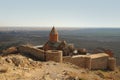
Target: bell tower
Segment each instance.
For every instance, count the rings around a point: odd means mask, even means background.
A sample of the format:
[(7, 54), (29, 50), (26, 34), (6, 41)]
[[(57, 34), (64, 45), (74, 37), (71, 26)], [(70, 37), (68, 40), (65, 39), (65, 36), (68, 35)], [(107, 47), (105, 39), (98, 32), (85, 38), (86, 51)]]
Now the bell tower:
[(49, 35), (49, 41), (54, 42), (58, 42), (58, 33), (54, 26), (53, 27)]

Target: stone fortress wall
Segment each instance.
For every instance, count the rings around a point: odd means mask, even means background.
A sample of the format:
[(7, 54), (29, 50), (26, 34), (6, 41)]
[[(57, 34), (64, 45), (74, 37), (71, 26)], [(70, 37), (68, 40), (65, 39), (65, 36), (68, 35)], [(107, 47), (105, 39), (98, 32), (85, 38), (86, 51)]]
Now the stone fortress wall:
[(107, 69), (109, 60), (108, 58), (109, 58), (108, 54), (104, 53), (98, 53), (100, 54), (96, 54), (90, 55), (91, 61), (91, 69)]
[(116, 59), (112, 57), (109, 57), (108, 54), (104, 53), (97, 53), (99, 54), (85, 55), (81, 55), (71, 56), (63, 57), (63, 62), (69, 62), (83, 68), (86, 68), (92, 70), (102, 69), (105, 70), (103, 69), (115, 70), (116, 66)]
[(83, 55), (79, 55), (77, 56), (69, 56), (63, 57), (63, 62), (69, 62), (83, 68), (89, 68), (90, 70), (90, 66), (91, 62), (90, 63), (91, 59), (91, 58), (87, 56)]
[(54, 50), (50, 50), (46, 51), (46, 61), (51, 61), (49, 60), (62, 63), (63, 58), (62, 60), (62, 58), (63, 54), (62, 56), (62, 51)]
[[(44, 61), (49, 61), (52, 60), (50, 61), (62, 62), (63, 58), (62, 60), (62, 51), (54, 50), (50, 50), (46, 51), (39, 49), (32, 47), (34, 46), (30, 46), (22, 45), (24, 46), (20, 46), (17, 48), (20, 53), (24, 54), (28, 54), (32, 55), (38, 59)], [(53, 57), (53, 55), (54, 55), (54, 56)]]
[(101, 53), (89, 55), (83, 55), (67, 56), (63, 56), (63, 55), (62, 51), (58, 50), (50, 50), (46, 51), (39, 49), (27, 46), (20, 46), (19, 48), (18, 46), (18, 51), (22, 53), (25, 53), (30, 54), (41, 60), (48, 61), (50, 61), (61, 62), (59, 63), (64, 62), (69, 62), (83, 68), (86, 68), (91, 70), (92, 68), (92, 70), (99, 69), (106, 69), (115, 70), (116, 64), (116, 59), (112, 57), (109, 57), (109, 55), (105, 53)]
[(20, 46), (17, 48), (20, 53), (25, 54), (32, 55), (38, 59), (43, 61), (44, 59), (45, 61), (44, 55), (45, 57), (44, 52), (45, 51), (40, 49), (34, 48), (31, 46)]

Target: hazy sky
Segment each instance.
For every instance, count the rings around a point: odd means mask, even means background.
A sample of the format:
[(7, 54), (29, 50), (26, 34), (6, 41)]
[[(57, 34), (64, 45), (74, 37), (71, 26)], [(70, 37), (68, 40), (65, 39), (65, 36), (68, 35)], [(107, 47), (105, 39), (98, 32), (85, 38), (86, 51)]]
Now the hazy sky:
[(0, 26), (51, 26), (53, 25), (59, 27), (120, 27), (120, 0), (0, 0)]

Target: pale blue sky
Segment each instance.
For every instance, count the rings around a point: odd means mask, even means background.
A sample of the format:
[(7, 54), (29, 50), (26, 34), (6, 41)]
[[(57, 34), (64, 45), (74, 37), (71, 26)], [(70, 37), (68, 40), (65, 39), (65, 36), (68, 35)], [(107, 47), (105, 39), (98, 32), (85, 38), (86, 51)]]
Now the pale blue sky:
[(0, 26), (48, 26), (48, 27), (53, 25), (59, 27), (98, 27), (120, 27), (120, 0), (0, 0)]

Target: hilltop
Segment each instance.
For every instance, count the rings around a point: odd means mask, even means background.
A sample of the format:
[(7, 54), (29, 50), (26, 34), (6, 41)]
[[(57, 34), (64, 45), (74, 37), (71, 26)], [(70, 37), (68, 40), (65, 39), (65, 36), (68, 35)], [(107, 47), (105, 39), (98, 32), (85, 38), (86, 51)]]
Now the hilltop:
[[(110, 38), (112, 37), (108, 35), (108, 32), (106, 33), (106, 29), (98, 30), (98, 32), (95, 32), (87, 30), (86, 34), (84, 34), (84, 30), (74, 30), (67, 32), (66, 30), (60, 31), (60, 35), (62, 32), (62, 38), (59, 39), (58, 33), (55, 29), (54, 26), (49, 35), (49, 41), (48, 38), (48, 31), (27, 31), (9, 31), (1, 32), (0, 34), (2, 38), (0, 40), (0, 75), (0, 79), (5, 80), (119, 80), (120, 78), (120, 69), (118, 66), (116, 69), (116, 59), (113, 57), (117, 55), (117, 61), (119, 64), (119, 58), (118, 54), (119, 50), (116, 48), (120, 48), (118, 47), (114, 47), (116, 42), (118, 46), (119, 40), (120, 38), (118, 38), (119, 36), (114, 34), (114, 32), (112, 33), (113, 35), (111, 40)], [(104, 51), (103, 53), (101, 51), (96, 53), (97, 54), (93, 54), (94, 48), (95, 50), (97, 46)], [(113, 52), (104, 52), (109, 48), (109, 49), (116, 49), (114, 56), (113, 56)], [(41, 47), (36, 47), (32, 45), (37, 45), (40, 43), (44, 45)], [(77, 44), (75, 47), (71, 44), (67, 44), (71, 42)], [(26, 46), (26, 44), (33, 44), (30, 46)], [(65, 38), (69, 42), (67, 43), (66, 44)], [(107, 49), (102, 48), (100, 47), (104, 47), (107, 48)], [(98, 34), (96, 35), (92, 35), (96, 33)], [(10, 47), (12, 46), (17, 46), (15, 47)], [(76, 52), (74, 54), (74, 51), (78, 51)], [(103, 36), (103, 34), (106, 34), (106, 35)], [(83, 45), (82, 41), (83, 42), (85, 43)], [(113, 70), (114, 71), (109, 71), (109, 70)], [(103, 32), (101, 35), (101, 31)], [(110, 45), (114, 44), (113, 46)]]
[(120, 78), (120, 68), (118, 68), (114, 71), (101, 71), (103, 70), (89, 71), (89, 70), (78, 67), (70, 63), (59, 63), (51, 61), (45, 62), (38, 61), (34, 60), (31, 58), (30, 58), (23, 56), (19, 53), (15, 54), (11, 54), (6, 56), (1, 56), (0, 59), (0, 80), (119, 80)]
[[(116, 56), (117, 61), (117, 65), (120, 65), (120, 53), (119, 55), (120, 51), (119, 49), (120, 37), (120, 28), (108, 29), (110, 28), (102, 29), (97, 28), (95, 29), (96, 28), (90, 29), (83, 29), (79, 28), (79, 29), (74, 28), (76, 29), (67, 30), (68, 28), (63, 30), (58, 28), (58, 31), (60, 36), (60, 40), (65, 40), (69, 43), (74, 43), (75, 45), (75, 47), (79, 48), (79, 47), (88, 49), (91, 52), (93, 52), (94, 49), (98, 47), (101, 47), (107, 49), (111, 49), (113, 51), (115, 58)], [(29, 44), (38, 45), (45, 44), (45, 43), (48, 39), (49, 30), (48, 29), (45, 31), (41, 28), (36, 31), (32, 27), (30, 32), (28, 29), (31, 29), (27, 27), (26, 29), (28, 30), (23, 29), (22, 31), (17, 28), (19, 30), (14, 30), (14, 28), (9, 27), (9, 29), (3, 29), (5, 30), (4, 32), (0, 31), (0, 37), (1, 35), (0, 42), (0, 51), (9, 47), (13, 46), (17, 46), (23, 44)], [(1, 28), (0, 30), (2, 30)], [(9, 31), (6, 31), (7, 30)]]

